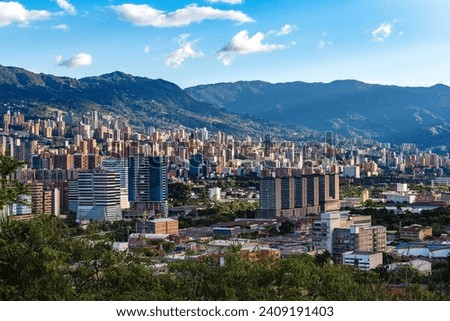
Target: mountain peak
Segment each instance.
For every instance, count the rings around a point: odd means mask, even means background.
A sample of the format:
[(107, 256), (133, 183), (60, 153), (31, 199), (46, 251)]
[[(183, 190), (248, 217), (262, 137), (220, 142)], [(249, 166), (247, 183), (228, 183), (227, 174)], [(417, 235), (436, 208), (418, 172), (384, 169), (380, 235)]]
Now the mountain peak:
[(130, 74), (125, 73), (120, 71), (115, 71), (110, 73), (99, 75), (101, 76), (96, 76), (86, 77), (79, 80), (83, 81), (87, 81), (91, 80), (100, 81), (117, 82), (128, 81), (133, 81), (133, 83), (136, 79), (136, 77)]

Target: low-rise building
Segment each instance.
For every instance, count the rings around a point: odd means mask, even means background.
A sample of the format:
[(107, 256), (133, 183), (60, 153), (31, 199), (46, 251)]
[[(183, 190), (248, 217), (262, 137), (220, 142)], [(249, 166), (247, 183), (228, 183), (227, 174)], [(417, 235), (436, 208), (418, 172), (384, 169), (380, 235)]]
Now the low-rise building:
[(432, 228), (430, 227), (421, 227), (423, 226), (416, 224), (412, 224), (414, 225), (403, 227), (400, 232), (400, 238), (404, 239), (415, 240), (423, 240), (426, 236), (432, 237)]
[(392, 272), (402, 268), (407, 268), (409, 267), (416, 270), (421, 274), (426, 275), (431, 275), (432, 271), (432, 263), (429, 261), (421, 259), (416, 259), (406, 262), (398, 262), (387, 265), (384, 267), (388, 270), (386, 271)]
[(381, 252), (374, 253), (372, 252), (365, 252), (351, 251), (349, 252), (343, 253), (343, 265), (352, 265), (359, 268), (359, 269), (367, 271), (368, 270), (373, 269), (383, 264), (383, 257)]
[(256, 261), (265, 260), (270, 258), (277, 259), (281, 258), (281, 251), (280, 249), (268, 248), (261, 248), (258, 246), (254, 246), (250, 247), (246, 247), (241, 249), (240, 254), (241, 258), (252, 261)]
[(398, 203), (404, 203), (411, 204), (416, 202), (417, 194), (417, 193), (408, 189), (407, 184), (403, 184), (399, 183), (397, 185), (396, 191), (390, 191), (383, 193), (384, 197), (385, 197), (387, 202)]
[(159, 234), (178, 234), (179, 230), (179, 224), (178, 220), (166, 218), (159, 218), (161, 219), (156, 219), (149, 221), (148, 221), (150, 233)]

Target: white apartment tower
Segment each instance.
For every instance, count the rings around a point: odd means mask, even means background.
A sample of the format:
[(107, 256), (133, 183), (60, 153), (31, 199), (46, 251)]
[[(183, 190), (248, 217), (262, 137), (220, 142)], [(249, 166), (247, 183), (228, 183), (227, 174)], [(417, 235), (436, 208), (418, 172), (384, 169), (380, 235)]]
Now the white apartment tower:
[(85, 172), (79, 173), (78, 180), (78, 203), (77, 220), (82, 220), (86, 219), (90, 220), (107, 221), (121, 220), (122, 216), (120, 204), (120, 177), (119, 173), (104, 171), (95, 171), (93, 172)]

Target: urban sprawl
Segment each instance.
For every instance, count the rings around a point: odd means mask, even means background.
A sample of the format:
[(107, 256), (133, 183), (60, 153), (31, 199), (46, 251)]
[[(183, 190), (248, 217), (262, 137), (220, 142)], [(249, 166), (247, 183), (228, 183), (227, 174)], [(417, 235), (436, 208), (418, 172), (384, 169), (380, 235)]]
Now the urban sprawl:
[[(174, 246), (164, 254), (167, 260), (181, 260), (224, 251), (227, 247), (240, 246), (241, 256), (252, 260), (257, 256), (279, 258), (302, 253), (314, 255), (327, 251), (335, 263), (353, 265), (367, 271), (383, 265), (383, 253), (403, 260), (386, 266), (390, 270), (404, 263), (424, 274), (431, 274), (434, 260), (446, 259), (450, 252), (450, 226), (426, 226), (418, 224), (422, 212), (447, 206), (450, 201), (450, 158), (446, 145), (422, 149), (412, 143), (394, 144), (361, 138), (345, 138), (328, 131), (318, 141), (285, 141), (268, 134), (261, 137), (234, 137), (232, 133), (210, 132), (205, 128), (192, 130), (184, 128), (161, 130), (151, 127), (139, 133), (126, 120), (103, 115), (96, 111), (83, 115), (56, 111), (45, 119), (27, 119), (26, 115), (12, 111), (3, 115), (3, 126), (0, 153), (27, 163), (23, 168), (12, 174), (11, 178), (29, 186), (29, 193), (20, 196), (23, 201), (4, 208), (0, 214), (13, 220), (28, 220), (38, 215), (45, 214), (66, 218), (70, 217), (83, 228), (96, 221), (125, 221), (134, 222), (126, 240), (114, 242), (117, 250), (131, 252), (135, 249), (168, 242)], [(246, 213), (229, 221), (205, 223), (205, 210), (227, 206), (249, 204)], [(372, 216), (363, 214), (366, 208), (384, 209), (394, 217), (417, 217), (417, 222), (409, 220), (406, 226), (400, 218), (394, 227), (372, 222)], [(164, 270), (165, 264), (156, 267)]]

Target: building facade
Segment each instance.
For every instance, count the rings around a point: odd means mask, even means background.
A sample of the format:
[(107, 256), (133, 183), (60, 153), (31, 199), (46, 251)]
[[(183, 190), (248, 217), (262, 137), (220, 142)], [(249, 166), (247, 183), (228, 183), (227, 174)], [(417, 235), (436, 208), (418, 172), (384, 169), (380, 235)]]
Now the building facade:
[(309, 214), (316, 214), (329, 211), (339, 210), (340, 206), (339, 195), (339, 177), (336, 175), (306, 175), (308, 176), (289, 177), (265, 178), (260, 181), (260, 207), (258, 211), (258, 218), (299, 217)]
[(120, 205), (120, 177), (119, 173), (105, 171), (99, 170), (91, 172), (80, 172), (78, 178), (78, 199), (77, 220), (113, 221), (122, 219), (122, 213)]
[(150, 210), (163, 215), (164, 217), (168, 215), (168, 168), (167, 158), (162, 156), (134, 156), (128, 158), (128, 198), (131, 204), (131, 207), (138, 210)]
[(381, 252), (376, 253), (370, 252), (351, 251), (349, 252), (343, 253), (343, 265), (351, 265), (357, 267), (362, 270), (368, 271), (382, 265), (383, 263), (383, 257)]
[(334, 212), (330, 213), (321, 213), (320, 219), (315, 221), (313, 227), (313, 242), (318, 249), (325, 249), (332, 254), (334, 260), (339, 263), (343, 263), (343, 253), (354, 251), (363, 252), (382, 252), (386, 250), (386, 228), (383, 226), (371, 226), (371, 216), (359, 215), (351, 215), (347, 212)]

